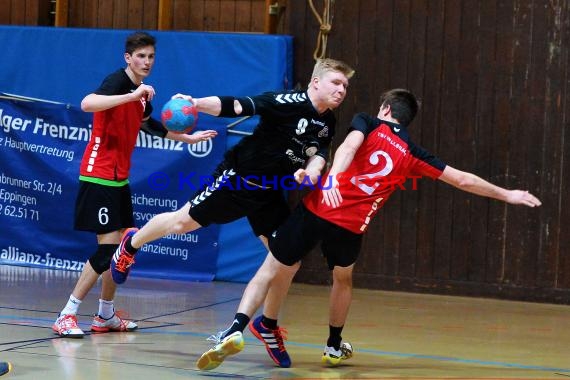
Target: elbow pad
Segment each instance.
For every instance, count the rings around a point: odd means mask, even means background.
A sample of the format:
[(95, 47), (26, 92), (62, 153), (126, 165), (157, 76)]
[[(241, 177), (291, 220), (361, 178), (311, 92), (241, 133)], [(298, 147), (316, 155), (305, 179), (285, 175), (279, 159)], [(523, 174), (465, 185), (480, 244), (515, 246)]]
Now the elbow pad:
[[(248, 97), (236, 98), (232, 96), (219, 96), (221, 103), (221, 110), (218, 116), (222, 117), (226, 117), (249, 116), (254, 115), (255, 111), (255, 107), (252, 99)], [(242, 112), (238, 115), (235, 111), (234, 102), (236, 100), (239, 102), (242, 108)]]

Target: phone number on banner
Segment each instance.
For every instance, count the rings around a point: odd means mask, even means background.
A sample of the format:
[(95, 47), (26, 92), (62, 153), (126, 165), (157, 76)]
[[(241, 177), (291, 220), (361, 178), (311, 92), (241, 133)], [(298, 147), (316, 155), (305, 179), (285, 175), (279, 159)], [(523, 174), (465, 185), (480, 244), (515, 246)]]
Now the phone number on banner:
[(30, 209), (26, 207), (22, 206), (6, 205), (0, 204), (0, 215), (22, 219), (25, 219), (39, 221), (39, 211), (34, 209)]

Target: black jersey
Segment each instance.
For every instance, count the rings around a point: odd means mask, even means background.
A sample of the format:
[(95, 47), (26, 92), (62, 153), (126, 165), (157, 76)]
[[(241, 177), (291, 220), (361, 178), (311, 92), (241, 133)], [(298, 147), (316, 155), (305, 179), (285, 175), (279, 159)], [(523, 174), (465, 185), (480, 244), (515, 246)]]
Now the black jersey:
[(254, 114), (260, 116), (260, 120), (252, 135), (244, 138), (235, 146), (227, 152), (225, 158), (227, 163), (241, 176), (265, 176), (269, 177), (291, 175), (298, 169), (303, 167), (308, 159), (315, 154), (321, 155), (326, 161), (330, 144), (335, 131), (336, 119), (333, 113), (330, 109), (321, 114), (316, 111), (311, 102), (306, 91), (302, 92), (282, 92), (278, 93), (270, 92), (255, 96), (241, 98), (240, 101), (251, 101), (254, 108)]

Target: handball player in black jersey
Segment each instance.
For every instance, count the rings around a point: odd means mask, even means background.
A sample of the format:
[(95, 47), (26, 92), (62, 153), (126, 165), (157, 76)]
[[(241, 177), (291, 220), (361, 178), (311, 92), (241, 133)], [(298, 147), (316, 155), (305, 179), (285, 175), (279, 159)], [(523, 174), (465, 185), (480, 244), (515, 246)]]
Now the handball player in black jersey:
[[(289, 216), (289, 210), (280, 181), (288, 177), (301, 183), (309, 178), (316, 178), (325, 166), (330, 144), (335, 133), (336, 121), (333, 111), (343, 102), (354, 70), (343, 62), (328, 58), (317, 60), (307, 89), (301, 91), (269, 92), (253, 96), (214, 96), (199, 98), (179, 94), (174, 96), (192, 100), (199, 112), (222, 117), (238, 117), (259, 115), (259, 122), (252, 135), (244, 138), (226, 154), (222, 162), (213, 173), (214, 182), (192, 195), (188, 203), (179, 210), (156, 215), (139, 230), (131, 229), (126, 231), (111, 263), (112, 278), (118, 283), (124, 282), (134, 261), (135, 252), (144, 244), (170, 234), (183, 234), (211, 224), (225, 224), (246, 216), (254, 233), (267, 245), (267, 237)], [(264, 321), (266, 333), (274, 339), (281, 340), (276, 321)], [(284, 296), (281, 289), (271, 289), (266, 302), (279, 304)], [(279, 364), (285, 367), (289, 365), (287, 356)]]

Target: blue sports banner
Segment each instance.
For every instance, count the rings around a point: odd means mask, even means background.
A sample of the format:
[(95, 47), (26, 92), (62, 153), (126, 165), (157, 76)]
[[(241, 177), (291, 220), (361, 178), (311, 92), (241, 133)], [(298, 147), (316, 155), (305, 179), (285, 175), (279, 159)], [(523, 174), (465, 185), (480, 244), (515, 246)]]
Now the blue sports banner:
[[(0, 186), (7, 191), (36, 197), (42, 208), (39, 221), (28, 219), (19, 227), (22, 217), (0, 215), (1, 226), (10, 225), (10, 229), (2, 229), (0, 240), (0, 254), (9, 247), (13, 257), (16, 248), (32, 255), (31, 243), (42, 253), (44, 261), (47, 251), (50, 258), (63, 251), (84, 261), (94, 249), (94, 236), (72, 231), (72, 217), (78, 168), (85, 141), (71, 135), (64, 139), (57, 136), (62, 126), (89, 128), (90, 115), (81, 113), (77, 108), (41, 103), (27, 104), (9, 101), (1, 103), (7, 127), (0, 126), (0, 174), (5, 173)], [(198, 97), (213, 95), (253, 95), (292, 87), (293, 52), (291, 36), (242, 33), (216, 33), (181, 31), (149, 31), (157, 38), (156, 61), (151, 74), (144, 83), (154, 86), (156, 93), (152, 101), (155, 117), (159, 116), (162, 105), (178, 92)], [(124, 40), (134, 30), (117, 30), (15, 26), (0, 25), (0, 46), (11, 53), (3, 56), (0, 92), (79, 106), (84, 96), (97, 88), (105, 76), (124, 66)], [(210, 174), (211, 168), (221, 160), (222, 151), (234, 145), (257, 125), (257, 116), (246, 119), (216, 118), (201, 114), (197, 125), (201, 129), (216, 129), (220, 134), (213, 142), (212, 152), (203, 157), (199, 157), (208, 146), (192, 146), (194, 155), (184, 147), (167, 145), (162, 140), (141, 134), (140, 147), (135, 149), (131, 179), (136, 225), (143, 225), (152, 214), (170, 210), (186, 201), (193, 191), (189, 184), (200, 180), (192, 171)], [(147, 255), (139, 255), (132, 273), (174, 277), (178, 271), (203, 266), (216, 266), (215, 279), (233, 281), (249, 281), (267, 254), (265, 248), (254, 235), (246, 219), (219, 226), (218, 243), (210, 243), (202, 229), (188, 238), (189, 243), (167, 238), (155, 243)], [(49, 196), (43, 191), (19, 188), (9, 184), (36, 179), (43, 184), (61, 184), (63, 194)], [(37, 117), (34, 112), (50, 112), (48, 126), (38, 125), (37, 133), (33, 132)], [(47, 149), (52, 147), (73, 152), (73, 157), (56, 157), (62, 152)], [(15, 204), (3, 199), (0, 204), (8, 204), (8, 214), (19, 214), (18, 210), (9, 211)], [(189, 251), (172, 251), (165, 249), (172, 243)], [(33, 237), (28, 239), (23, 231), (32, 227)], [(28, 148), (21, 148), (12, 141), (28, 143)], [(69, 128), (69, 134), (85, 133), (78, 129)], [(4, 144), (8, 135), (14, 149)], [(197, 254), (204, 259), (189, 264)], [(18, 129), (29, 119), (26, 131)], [(46, 148), (29, 148), (31, 143)], [(26, 210), (36, 210), (30, 205), (25, 205)], [(10, 261), (14, 265), (32, 265)], [(35, 239), (39, 241), (46, 244), (27, 242)], [(24, 149), (45, 149), (32, 152)], [(215, 248), (218, 257), (210, 254)], [(9, 262), (0, 257), (0, 264)], [(61, 228), (54, 236), (56, 225)], [(57, 211), (45, 211), (50, 206)], [(18, 236), (12, 232), (21, 228)], [(70, 178), (65, 182), (56, 178)], [(167, 182), (167, 189), (159, 190)], [(224, 138), (228, 127), (229, 138)]]
[[(85, 147), (91, 133), (92, 114), (84, 113), (75, 106), (18, 99), (7, 96), (0, 96), (0, 221), (2, 228), (0, 239), (0, 263), (57, 269), (81, 270), (86, 260), (96, 250), (96, 239), (94, 233), (74, 231), (73, 226), (75, 199), (78, 187), (79, 165)], [(225, 127), (207, 119), (198, 122), (199, 129), (217, 129), (219, 134), (211, 141), (190, 145), (149, 135), (140, 131), (132, 161), (130, 181), (136, 226), (142, 226), (155, 214), (177, 210), (185, 204), (202, 183), (206, 183), (216, 164), (220, 162), (226, 147)], [(218, 249), (219, 226), (212, 226), (182, 235), (171, 235), (146, 245), (140, 250), (132, 275), (204, 281), (212, 280), (215, 274)]]

